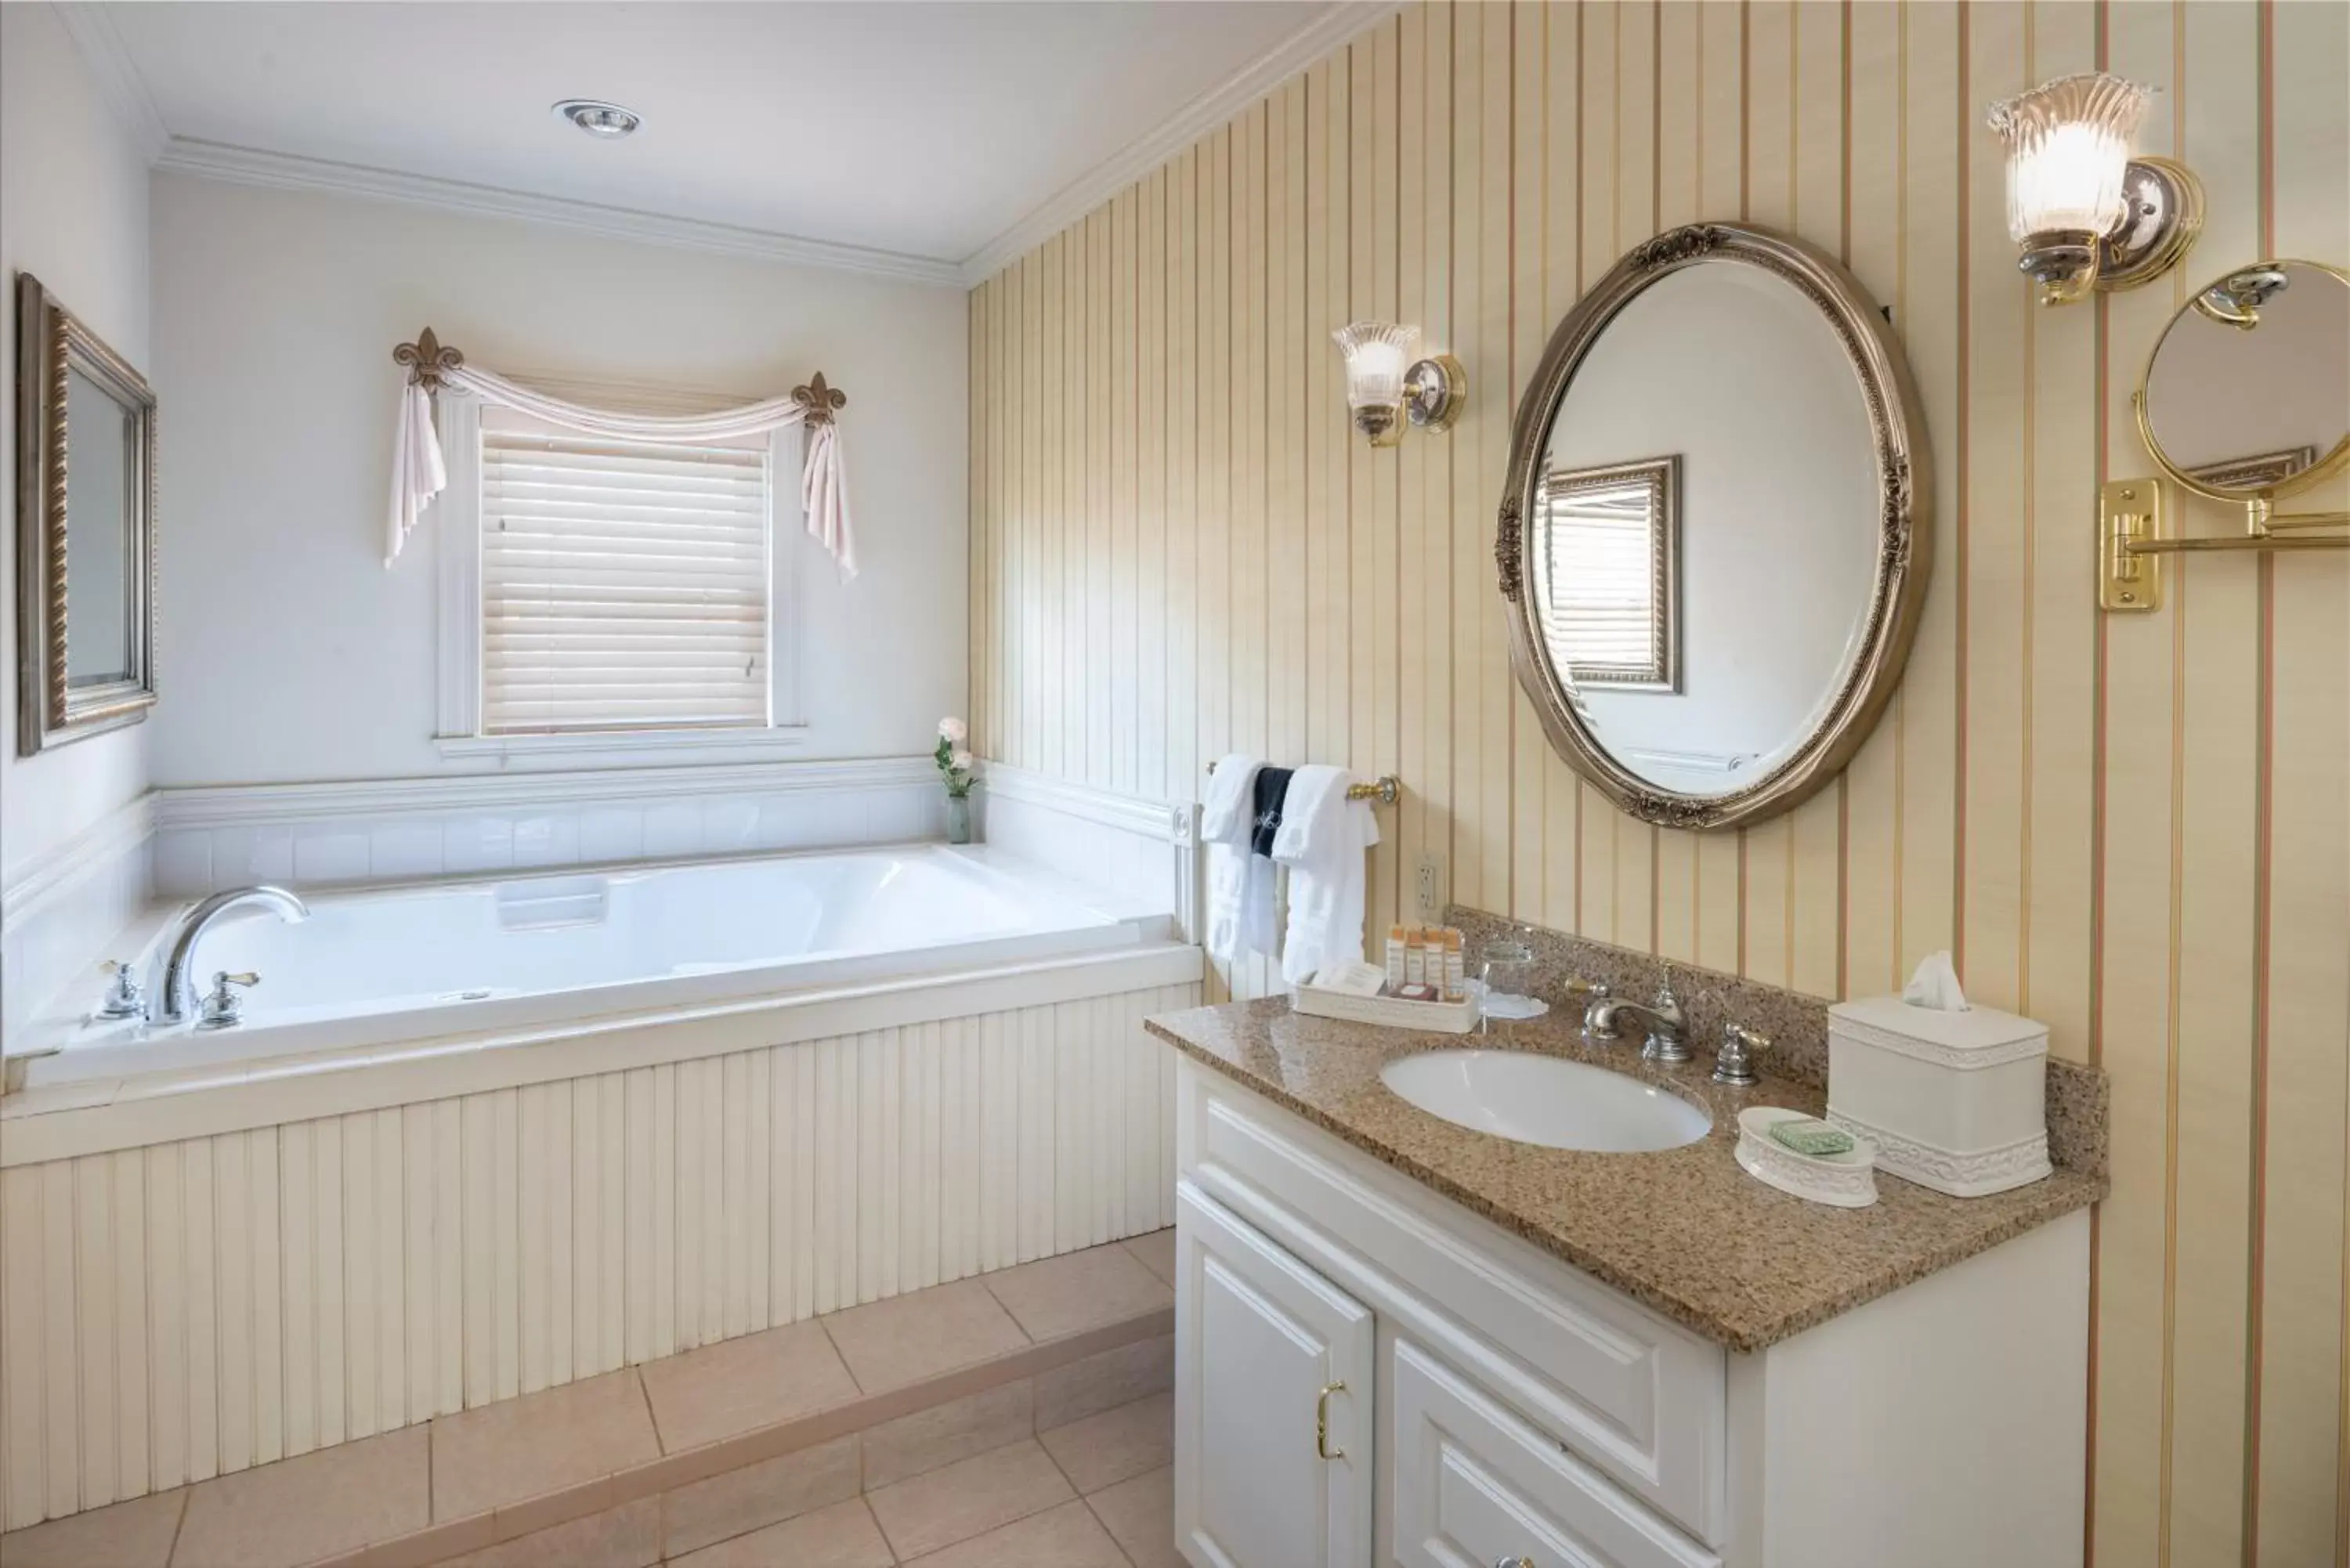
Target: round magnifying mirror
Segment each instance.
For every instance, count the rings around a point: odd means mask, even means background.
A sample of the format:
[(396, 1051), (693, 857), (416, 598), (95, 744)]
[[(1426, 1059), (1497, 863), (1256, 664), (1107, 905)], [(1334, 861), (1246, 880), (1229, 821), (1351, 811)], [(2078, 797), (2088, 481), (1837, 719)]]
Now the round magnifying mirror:
[(1565, 760), (1636, 817), (1685, 827), (1732, 826), (1789, 810), (1833, 778), (1865, 738), (1898, 679), (1925, 588), (1929, 483), (1922, 424), (1899, 350), (1876, 305), (1835, 260), (1790, 237), (1728, 223), (1679, 230), (1630, 253), (1565, 319), (1519, 412), (1503, 523), (1502, 569), (1517, 671)]
[(2350, 454), (2350, 275), (2316, 263), (2287, 260), (2264, 262), (2231, 272), (2197, 293), (2167, 327), (2151, 357), (2137, 403), (2141, 430), (2152, 457), (2179, 483), (2208, 496), (2246, 502), (2310, 484)]

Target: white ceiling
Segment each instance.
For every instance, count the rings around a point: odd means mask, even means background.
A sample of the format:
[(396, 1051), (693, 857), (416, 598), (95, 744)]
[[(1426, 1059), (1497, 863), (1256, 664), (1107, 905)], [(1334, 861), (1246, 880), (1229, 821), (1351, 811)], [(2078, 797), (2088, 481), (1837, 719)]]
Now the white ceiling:
[[(1360, 7), (1269, 0), (1065, 0), (1061, 2), (723, 4), (479, 3), (457, 4), (111, 4), (102, 6), (135, 91), (142, 89), (174, 144), (221, 144), (958, 264), (1084, 177), (1268, 57)], [(644, 128), (624, 142), (597, 142), (551, 114), (549, 105), (570, 96), (615, 99), (644, 116)], [(193, 162), (224, 155), (198, 147)]]

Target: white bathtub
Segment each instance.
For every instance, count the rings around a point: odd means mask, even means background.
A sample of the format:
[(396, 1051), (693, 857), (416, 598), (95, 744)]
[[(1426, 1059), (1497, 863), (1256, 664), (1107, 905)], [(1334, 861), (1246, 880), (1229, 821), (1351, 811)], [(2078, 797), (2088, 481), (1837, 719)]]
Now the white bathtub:
[[(613, 1018), (913, 976), (970, 971), (1140, 942), (1144, 924), (1090, 906), (1045, 879), (934, 845), (308, 895), (309, 919), (291, 924), (262, 906), (224, 916), (200, 941), (191, 968), (201, 992), (217, 971), (258, 972), (237, 1025), (217, 1030), (96, 1022), (66, 1024), (49, 1042), (64, 1048), (21, 1063), (24, 1087), (218, 1066)], [(176, 920), (150, 919), (140, 968), (158, 995), (163, 947)]]

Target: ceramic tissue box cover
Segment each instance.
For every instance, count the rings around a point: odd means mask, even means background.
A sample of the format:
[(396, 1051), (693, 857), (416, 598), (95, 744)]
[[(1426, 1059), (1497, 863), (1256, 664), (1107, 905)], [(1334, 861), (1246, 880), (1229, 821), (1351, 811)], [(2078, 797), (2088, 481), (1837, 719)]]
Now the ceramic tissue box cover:
[(1829, 1009), (1828, 1120), (1876, 1144), (1877, 1168), (1949, 1195), (1972, 1198), (2023, 1186), (2050, 1175), (2045, 1118), (2046, 1026), (2027, 1019), (1981, 1006), (1945, 1012), (1887, 996), (1837, 1003)]

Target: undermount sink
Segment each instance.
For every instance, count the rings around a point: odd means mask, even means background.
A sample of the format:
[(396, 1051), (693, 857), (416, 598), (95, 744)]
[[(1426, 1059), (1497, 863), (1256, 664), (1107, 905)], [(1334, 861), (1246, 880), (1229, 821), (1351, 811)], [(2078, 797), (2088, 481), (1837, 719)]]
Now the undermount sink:
[(1466, 1049), (1430, 1052), (1399, 1058), (1383, 1068), (1381, 1079), (1393, 1093), (1430, 1114), (1473, 1130), (1545, 1147), (1591, 1152), (1651, 1152), (1681, 1147), (1705, 1137), (1712, 1124), (1707, 1111), (1679, 1096), (1607, 1069), (1529, 1052)]

